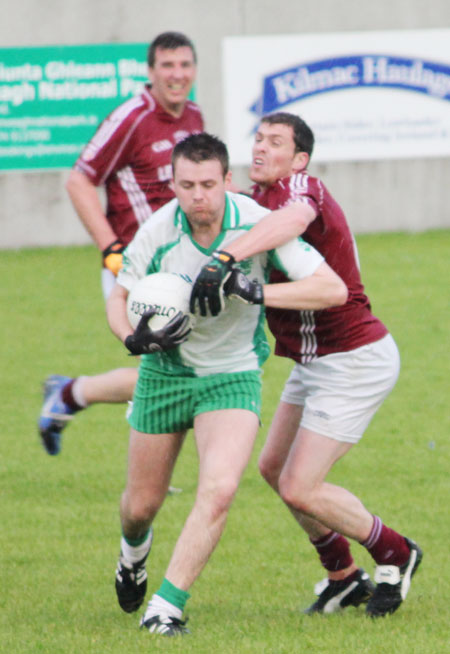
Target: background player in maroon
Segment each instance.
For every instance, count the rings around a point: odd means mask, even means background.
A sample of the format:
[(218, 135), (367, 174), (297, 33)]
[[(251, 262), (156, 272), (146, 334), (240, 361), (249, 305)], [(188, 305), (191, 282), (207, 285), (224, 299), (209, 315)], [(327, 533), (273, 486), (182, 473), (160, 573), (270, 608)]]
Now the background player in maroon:
[[(399, 370), (398, 350), (386, 327), (373, 315), (361, 281), (355, 244), (343, 213), (320, 180), (309, 176), (306, 170), (313, 148), (313, 131), (296, 115), (279, 113), (264, 117), (256, 133), (250, 177), (255, 183), (252, 197), (271, 210), (287, 206), (297, 209), (297, 214), (275, 222), (267, 217), (230, 246), (226, 252), (217, 252), (214, 261), (204, 267), (194, 286), (192, 301), (205, 301), (217, 308), (217, 298), (234, 261), (239, 261), (263, 249), (270, 249), (299, 234), (319, 251), (347, 285), (349, 293), (345, 306), (319, 311), (288, 311), (267, 308), (267, 319), (276, 340), (276, 353), (293, 359), (296, 363), (285, 387), (259, 461), (261, 474), (281, 497), (299, 524), (307, 533), (328, 573), (328, 580), (318, 592), (318, 600), (308, 608), (308, 612), (332, 612), (346, 606), (368, 601), (366, 612), (373, 617), (394, 612), (405, 598), (413, 575), (422, 558), (422, 552), (416, 544), (383, 524), (378, 516), (372, 515), (357, 497), (345, 489), (325, 481), (333, 465), (357, 443), (374, 414), (396, 382)], [(376, 564), (375, 588), (364, 571), (355, 565), (346, 536), (367, 547)], [(270, 281), (285, 281), (281, 272)], [(251, 290), (247, 288), (247, 301), (251, 301)]]
[[(139, 225), (150, 218), (153, 212), (173, 198), (171, 157), (174, 146), (187, 135), (203, 131), (203, 120), (199, 107), (187, 99), (196, 75), (196, 53), (192, 43), (183, 33), (165, 32), (156, 37), (148, 49), (149, 83), (141, 94), (123, 103), (105, 119), (83, 151), (70, 174), (67, 184), (67, 190), (78, 215), (102, 253), (102, 285), (105, 298), (109, 295), (122, 262), (122, 251), (133, 237)], [(75, 412), (93, 403), (106, 402), (125, 402), (131, 398), (137, 376), (136, 368), (124, 368), (93, 376), (82, 376), (75, 379), (52, 374), (46, 381), (44, 388), (44, 402), (39, 420), (39, 431), (48, 454), (56, 454), (60, 451), (62, 431)], [(106, 193), (106, 210), (104, 210), (97, 186), (104, 186)]]

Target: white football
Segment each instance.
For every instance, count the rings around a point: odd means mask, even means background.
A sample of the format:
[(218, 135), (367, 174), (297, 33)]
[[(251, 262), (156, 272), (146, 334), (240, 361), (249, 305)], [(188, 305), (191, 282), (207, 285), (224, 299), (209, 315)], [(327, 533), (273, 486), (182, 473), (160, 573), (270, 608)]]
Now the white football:
[(130, 291), (127, 300), (127, 313), (130, 324), (135, 329), (143, 313), (152, 307), (156, 308), (156, 313), (150, 320), (148, 324), (153, 331), (163, 328), (180, 310), (183, 314), (189, 314), (189, 302), (192, 288), (191, 284), (176, 273), (159, 272), (148, 275), (137, 281)]

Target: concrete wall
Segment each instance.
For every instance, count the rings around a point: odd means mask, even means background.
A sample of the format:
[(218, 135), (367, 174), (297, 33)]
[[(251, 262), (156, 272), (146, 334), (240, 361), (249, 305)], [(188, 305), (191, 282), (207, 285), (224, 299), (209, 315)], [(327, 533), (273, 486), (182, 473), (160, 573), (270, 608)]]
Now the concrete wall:
[[(21, 0), (10, 4), (0, 23), (0, 42), (3, 46), (71, 45), (116, 42), (148, 42), (160, 31), (173, 29), (186, 32), (196, 43), (199, 55), (198, 100), (203, 109), (209, 131), (224, 137), (223, 96), (221, 74), (221, 38), (230, 35), (270, 34), (397, 29), (435, 28), (450, 26), (450, 3), (446, 0), (379, 0), (375, 3), (362, 0), (321, 0), (315, 3), (302, 0), (169, 0), (164, 3), (153, 0), (78, 0)], [(351, 226), (357, 233), (384, 230), (416, 230), (450, 226), (450, 158), (311, 165), (311, 173), (320, 175), (346, 211)], [(85, 243), (90, 242), (68, 201), (64, 188), (67, 171), (46, 173), (9, 173), (0, 176), (0, 218), (1, 248)], [(246, 170), (235, 170), (235, 179), (243, 185), (246, 181)]]

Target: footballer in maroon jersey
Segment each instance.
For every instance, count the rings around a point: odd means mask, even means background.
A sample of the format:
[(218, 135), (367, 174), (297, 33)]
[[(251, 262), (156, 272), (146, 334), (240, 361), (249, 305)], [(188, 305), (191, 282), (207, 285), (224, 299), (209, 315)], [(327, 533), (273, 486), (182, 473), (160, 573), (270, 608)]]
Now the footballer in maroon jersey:
[(107, 200), (106, 216), (117, 238), (123, 245), (127, 245), (133, 237), (138, 227), (155, 211), (174, 197), (170, 183), (172, 179), (171, 155), (175, 144), (190, 134), (203, 132), (203, 120), (199, 108), (195, 103), (187, 101), (178, 117), (169, 112), (154, 98), (151, 87), (147, 86), (142, 94), (125, 102), (108, 116), (86, 147), (75, 165), (75, 170), (85, 174), (95, 186), (105, 185)]
[[(289, 357), (300, 363), (307, 363), (318, 357), (336, 352), (344, 352), (378, 340), (387, 334), (387, 329), (373, 314), (361, 280), (355, 243), (342, 210), (319, 179), (309, 176), (306, 171), (278, 180), (268, 188), (255, 185), (252, 197), (261, 204), (272, 210), (302, 201), (310, 205), (316, 215), (302, 235), (303, 239), (321, 252), (327, 262), (346, 284), (349, 290), (348, 302), (343, 306), (317, 311), (297, 312), (267, 309), (266, 313), (269, 326), (276, 339), (276, 354)], [(285, 276), (279, 271), (272, 273), (271, 282), (287, 281)]]
[[(102, 288), (106, 300), (115, 283), (115, 278), (122, 264), (122, 252), (134, 235), (139, 225), (150, 218), (152, 213), (173, 198), (171, 157), (174, 146), (190, 134), (203, 131), (203, 120), (199, 107), (188, 99), (196, 73), (196, 53), (191, 40), (183, 34), (176, 32), (164, 32), (153, 40), (148, 51), (149, 86), (138, 96), (123, 103), (105, 119), (83, 151), (70, 174), (66, 187), (77, 214), (103, 255)], [(51, 455), (59, 454), (61, 446), (61, 433), (74, 413), (94, 403), (122, 403), (131, 399), (137, 378), (137, 368), (123, 368), (92, 376), (81, 376), (75, 379), (59, 375), (49, 375), (44, 385), (44, 401), (38, 423), (39, 434), (45, 449)], [(106, 189), (106, 207), (105, 211), (97, 188), (100, 184)]]
[[(102, 253), (105, 269), (116, 275), (121, 264), (121, 252), (133, 237), (138, 227), (157, 209), (174, 197), (171, 185), (172, 178), (171, 155), (175, 144), (190, 134), (203, 131), (203, 120), (199, 107), (187, 99), (196, 75), (196, 56), (193, 44), (185, 35), (175, 32), (166, 32), (156, 37), (149, 47), (148, 60), (150, 83), (140, 95), (123, 103), (106, 118), (85, 148), (70, 174), (67, 184), (67, 190), (78, 215)], [(107, 207), (104, 211), (97, 193), (96, 186), (105, 186)], [(105, 296), (110, 289), (104, 288)]]
[[(393, 613), (406, 597), (412, 577), (421, 561), (422, 553), (417, 544), (384, 525), (378, 516), (372, 515), (357, 497), (347, 490), (324, 481), (333, 465), (358, 442), (374, 414), (394, 386), (399, 372), (399, 357), (396, 344), (384, 325), (372, 313), (361, 282), (355, 245), (343, 213), (320, 180), (309, 176), (307, 170), (314, 143), (313, 133), (305, 122), (293, 114), (278, 113), (263, 117), (255, 135), (250, 177), (255, 184), (252, 197), (272, 211), (284, 207), (292, 210), (276, 221), (273, 215), (264, 218), (245, 235), (234, 241), (225, 252), (216, 251), (214, 259), (203, 268), (194, 284), (191, 306), (218, 306), (217, 297), (221, 292), (249, 303), (264, 303), (264, 296), (254, 283), (240, 279), (240, 287), (229, 287), (233, 264), (264, 250), (272, 249), (300, 234), (323, 255), (330, 266), (348, 284), (348, 299), (345, 305), (319, 311), (267, 309), (269, 325), (276, 339), (276, 353), (293, 359), (296, 363), (286, 383), (259, 461), (261, 474), (285, 503), (316, 549), (328, 577), (317, 591), (318, 599), (307, 609), (308, 613), (330, 613), (345, 607), (367, 603), (366, 612), (371, 618)], [(364, 545), (375, 561), (375, 587), (367, 573), (355, 565), (347, 537)], [(286, 279), (280, 274), (270, 280), (282, 282)]]

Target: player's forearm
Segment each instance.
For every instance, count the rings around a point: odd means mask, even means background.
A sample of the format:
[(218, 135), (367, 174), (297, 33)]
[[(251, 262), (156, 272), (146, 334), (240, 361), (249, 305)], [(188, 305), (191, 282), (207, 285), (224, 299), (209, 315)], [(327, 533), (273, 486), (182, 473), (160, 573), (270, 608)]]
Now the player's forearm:
[(314, 274), (299, 281), (276, 284), (268, 284), (263, 286), (264, 305), (274, 308), (281, 308), (297, 310), (318, 310), (343, 305), (347, 301), (348, 289), (341, 279), (326, 263), (322, 263)]
[(107, 318), (110, 328), (113, 333), (120, 341), (124, 342), (126, 337), (131, 334), (133, 330), (128, 320), (126, 309), (127, 293), (126, 289), (117, 284), (116, 284), (106, 302), (106, 312)]
[(117, 239), (116, 235), (109, 224), (105, 215), (98, 193), (97, 189), (87, 177), (82, 173), (72, 169), (66, 184), (66, 189), (73, 205), (81, 221), (84, 225), (101, 252)]
[(309, 224), (315, 217), (315, 211), (305, 203), (299, 202), (281, 209), (272, 212), (263, 218), (249, 231), (235, 240), (226, 247), (226, 251), (234, 257), (237, 262), (259, 253), (274, 249), (282, 245), (288, 241), (303, 234)]

